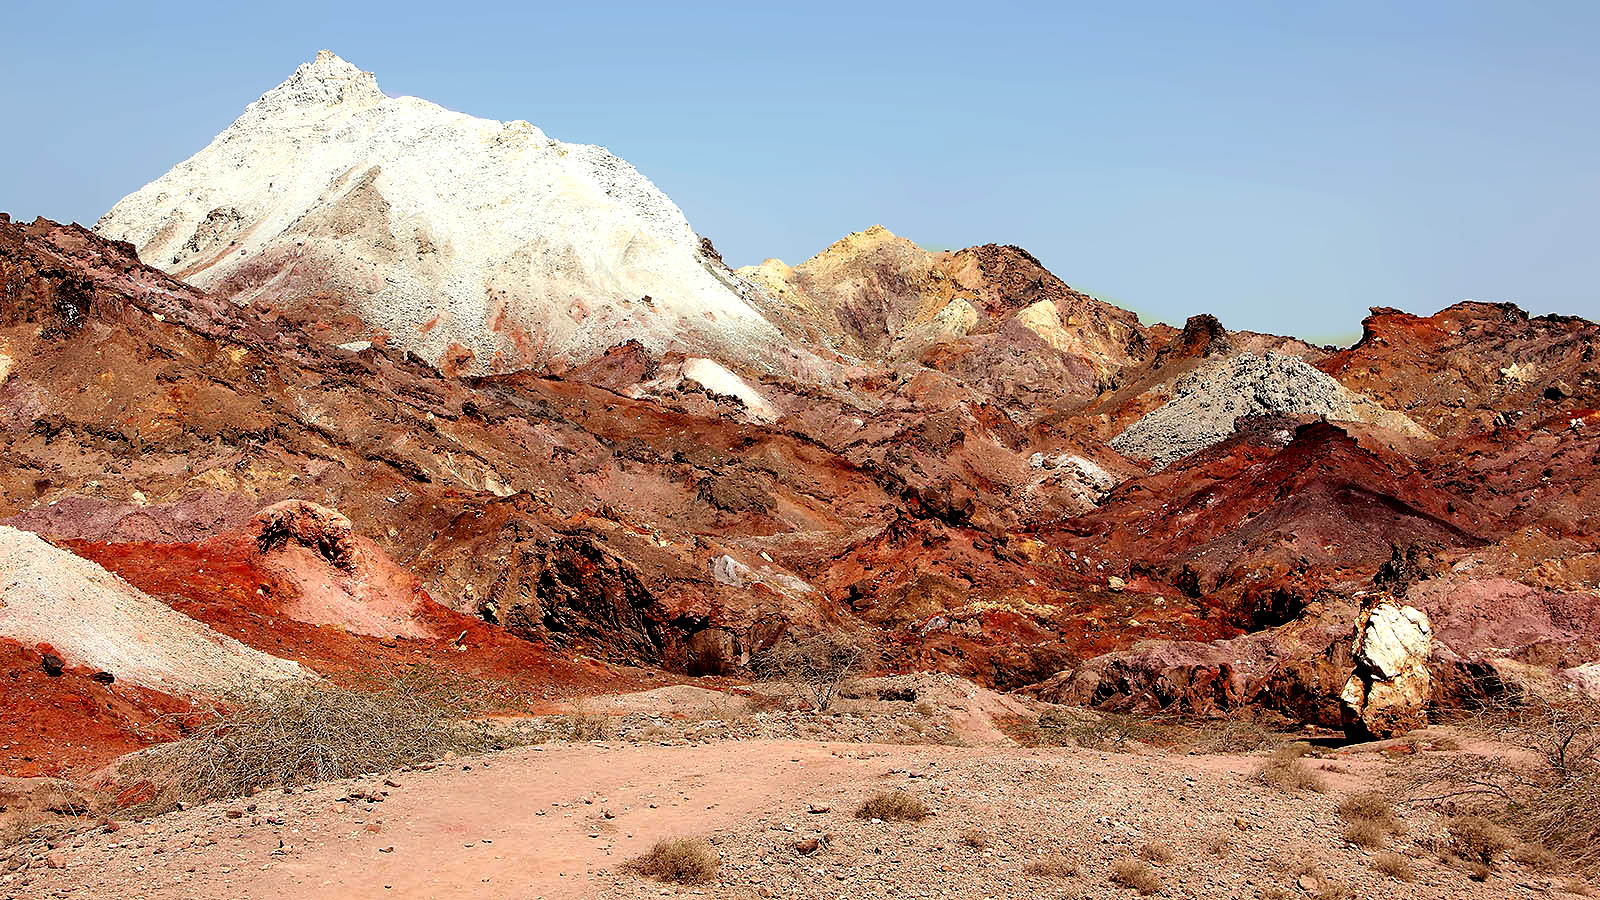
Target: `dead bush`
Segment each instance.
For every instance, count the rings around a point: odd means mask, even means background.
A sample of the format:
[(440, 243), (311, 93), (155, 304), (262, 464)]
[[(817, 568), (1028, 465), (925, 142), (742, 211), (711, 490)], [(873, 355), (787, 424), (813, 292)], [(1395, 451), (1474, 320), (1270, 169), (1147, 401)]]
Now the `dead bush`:
[(1571, 868), (1590, 875), (1600, 871), (1600, 700), (1572, 694), (1549, 696), (1525, 693), (1492, 701), (1465, 725), (1537, 755), (1542, 764), (1535, 769), (1492, 755), (1465, 753), (1450, 756), (1419, 767), (1410, 780), (1411, 802), (1471, 803), (1517, 831), (1525, 841), (1543, 846)]
[(1398, 824), (1393, 813), (1392, 805), (1387, 795), (1376, 792), (1363, 792), (1345, 798), (1338, 806), (1338, 814), (1347, 822), (1371, 822), (1387, 830), (1397, 830)]
[(450, 752), (479, 752), (507, 744), (507, 734), (487, 726), (454, 719), (461, 698), (420, 669), (404, 676), (382, 691), (365, 691), (343, 688), (323, 679), (272, 682), (239, 688), (227, 694), (206, 723), (180, 741), (156, 747), (126, 762), (118, 769), (118, 777), (145, 798), (140, 811), (159, 812), (186, 803), (246, 795), (264, 787), (301, 784), (380, 772), (439, 758)]
[(1388, 831), (1376, 822), (1369, 820), (1354, 820), (1346, 823), (1342, 833), (1343, 839), (1347, 842), (1368, 850), (1375, 850), (1382, 847), (1387, 843)]
[(1110, 879), (1113, 883), (1133, 889), (1142, 895), (1152, 895), (1161, 892), (1163, 886), (1161, 878), (1148, 864), (1132, 857), (1123, 857), (1114, 861), (1111, 866)]
[(989, 835), (979, 829), (971, 828), (963, 831), (960, 837), (960, 842), (966, 846), (978, 850), (988, 849), (990, 843)]
[(1542, 872), (1549, 872), (1555, 870), (1559, 865), (1559, 860), (1556, 854), (1541, 844), (1526, 842), (1517, 845), (1511, 856), (1522, 866), (1529, 869)]
[(1164, 844), (1149, 842), (1139, 847), (1138, 856), (1146, 861), (1157, 864), (1166, 864), (1172, 862), (1174, 855), (1172, 850)]
[(720, 858), (715, 849), (705, 839), (677, 837), (659, 841), (645, 854), (625, 864), (624, 868), (638, 875), (665, 882), (685, 885), (709, 883), (714, 880), (720, 867)]
[(771, 647), (756, 654), (751, 661), (751, 669), (762, 679), (798, 684), (806, 692), (818, 711), (826, 711), (839, 696), (845, 684), (859, 673), (867, 658), (867, 644), (865, 638), (854, 635), (825, 632), (809, 638), (800, 639), (787, 636)]
[(572, 742), (581, 742), (610, 739), (613, 734), (610, 719), (603, 714), (590, 713), (582, 704), (578, 704), (569, 712), (561, 718), (559, 725), (559, 733), (565, 739)]
[(1492, 866), (1497, 858), (1511, 849), (1516, 843), (1505, 829), (1481, 815), (1465, 815), (1449, 819), (1445, 825), (1450, 836), (1450, 847), (1459, 856), (1466, 860)]
[(1256, 719), (1241, 717), (1229, 718), (1199, 742), (1198, 749), (1213, 753), (1237, 754), (1248, 753), (1276, 744), (1282, 739)]
[(1550, 850), (1578, 871), (1593, 874), (1600, 871), (1600, 765), (1592, 765), (1586, 770), (1576, 770), (1538, 782), (1535, 790), (1524, 792), (1525, 800), (1511, 809), (1510, 818), (1525, 838)]
[(1301, 741), (1276, 748), (1256, 774), (1257, 779), (1266, 785), (1288, 792), (1308, 791), (1322, 793), (1328, 789), (1322, 777), (1307, 767), (1302, 758), (1311, 749)]
[(876, 819), (887, 822), (922, 821), (933, 814), (921, 799), (907, 792), (900, 790), (878, 793), (864, 801), (854, 814), (857, 819)]
[(1225, 833), (1218, 833), (1210, 836), (1206, 842), (1206, 852), (1213, 856), (1223, 856), (1230, 852), (1234, 844), (1233, 838)]
[(1188, 730), (1170, 721), (1157, 718), (1143, 718), (1131, 715), (1075, 709), (1052, 709), (1041, 714), (1037, 723), (1037, 742), (1042, 745), (1057, 746), (1075, 746), (1098, 751), (1121, 752), (1134, 742), (1167, 745), (1179, 743)]
[(1065, 855), (1056, 855), (1048, 858), (1029, 862), (1024, 869), (1026, 874), (1037, 877), (1054, 878), (1069, 878), (1077, 876), (1079, 870), (1077, 862), (1072, 858)]
[(1400, 881), (1409, 882), (1414, 881), (1416, 877), (1415, 871), (1409, 860), (1397, 853), (1386, 851), (1375, 854), (1370, 865), (1375, 871)]

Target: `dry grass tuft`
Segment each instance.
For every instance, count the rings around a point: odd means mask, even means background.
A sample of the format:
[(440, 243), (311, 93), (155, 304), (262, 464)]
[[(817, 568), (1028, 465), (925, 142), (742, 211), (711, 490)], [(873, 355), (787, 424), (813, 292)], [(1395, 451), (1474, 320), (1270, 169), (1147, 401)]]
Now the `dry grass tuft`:
[(1161, 878), (1148, 864), (1132, 857), (1122, 857), (1112, 863), (1110, 875), (1111, 882), (1133, 889), (1142, 895), (1152, 895), (1161, 892), (1163, 886)]
[(920, 798), (901, 790), (895, 790), (877, 794), (864, 801), (854, 814), (857, 819), (877, 819), (888, 822), (922, 821), (933, 814)]
[(1225, 833), (1217, 833), (1209, 837), (1206, 842), (1206, 852), (1213, 856), (1222, 856), (1230, 852), (1234, 845), (1233, 837)]
[(1163, 844), (1151, 842), (1143, 844), (1138, 850), (1138, 856), (1146, 861), (1157, 864), (1166, 864), (1172, 862), (1174, 858), (1174, 853), (1170, 848)]
[(1463, 859), (1491, 867), (1497, 858), (1511, 849), (1516, 843), (1505, 829), (1485, 817), (1476, 815), (1467, 815), (1453, 818), (1447, 821), (1446, 826), (1451, 838), (1451, 849)]
[(1529, 869), (1542, 872), (1549, 872), (1555, 870), (1559, 865), (1559, 859), (1556, 854), (1541, 844), (1525, 842), (1515, 848), (1512, 854), (1513, 858), (1522, 866)]
[(518, 735), (455, 719), (466, 700), (454, 689), (419, 667), (380, 691), (346, 689), (321, 679), (273, 682), (231, 691), (210, 721), (182, 740), (153, 749), (124, 763), (116, 774), (145, 798), (139, 811), (160, 812), (185, 804), (246, 795), (264, 787), (310, 783), (386, 771), (442, 757), (452, 752), (471, 753), (541, 739), (546, 735)]
[(1347, 822), (1342, 832), (1343, 839), (1347, 842), (1368, 850), (1377, 850), (1386, 845), (1389, 831), (1372, 820), (1356, 820)]
[(610, 719), (603, 714), (591, 714), (580, 704), (560, 719), (560, 734), (566, 740), (572, 742), (582, 742), (610, 739), (613, 735)]
[(670, 883), (681, 884), (705, 884), (714, 880), (720, 866), (720, 859), (715, 849), (705, 839), (680, 837), (661, 840), (647, 853), (625, 864), (625, 869), (639, 875)]
[(1075, 860), (1064, 855), (1060, 855), (1030, 862), (1023, 868), (1026, 874), (1037, 877), (1056, 878), (1069, 878), (1077, 876), (1079, 872), (1078, 864)]
[(1398, 825), (1394, 817), (1393, 808), (1387, 796), (1377, 792), (1365, 792), (1347, 797), (1338, 805), (1338, 813), (1346, 822), (1370, 822), (1389, 830), (1395, 830)]
[(1326, 781), (1318, 774), (1307, 768), (1302, 758), (1310, 749), (1308, 745), (1298, 742), (1276, 748), (1256, 774), (1257, 779), (1266, 785), (1288, 792), (1300, 792), (1307, 791), (1322, 793), (1327, 791)]
[(1416, 872), (1408, 859), (1397, 853), (1387, 851), (1376, 854), (1373, 858), (1371, 864), (1375, 871), (1400, 881), (1409, 882), (1416, 880)]
[(960, 842), (966, 846), (978, 850), (988, 849), (990, 843), (990, 839), (987, 833), (975, 828), (970, 828), (963, 831), (960, 837)]

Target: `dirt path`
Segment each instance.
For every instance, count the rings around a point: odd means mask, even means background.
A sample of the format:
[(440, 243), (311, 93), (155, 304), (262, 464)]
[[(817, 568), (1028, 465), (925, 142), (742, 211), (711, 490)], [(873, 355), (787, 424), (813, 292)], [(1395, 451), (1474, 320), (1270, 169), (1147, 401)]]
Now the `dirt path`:
[[(853, 744), (779, 740), (739, 740), (669, 746), (621, 741), (549, 745), (442, 763), (434, 768), (324, 785), (292, 795), (275, 792), (180, 812), (80, 838), (52, 854), (53, 867), (0, 877), (0, 897), (271, 900), (323, 898), (579, 898), (645, 900), (665, 894), (702, 894), (732, 900), (751, 898), (1127, 898), (1134, 895), (1110, 879), (1113, 863), (1149, 851), (1168, 898), (1374, 897), (1445, 900), (1561, 897), (1566, 878), (1521, 870), (1509, 860), (1482, 884), (1430, 854), (1442, 827), (1435, 814), (1397, 807), (1404, 828), (1390, 846), (1415, 864), (1414, 881), (1400, 881), (1374, 870), (1374, 853), (1344, 842), (1337, 805), (1340, 795), (1375, 787), (1389, 763), (1373, 752), (1345, 756), (1319, 770), (1329, 793), (1285, 794), (1251, 779), (1260, 757), (1047, 749)], [(667, 836), (708, 836), (722, 859), (717, 881), (703, 887), (664, 886), (619, 871), (617, 866)], [(850, 814), (864, 797), (891, 788), (913, 793), (935, 813), (923, 823), (890, 824), (856, 819)], [(1040, 875), (1034, 865), (1045, 860), (1067, 860), (1071, 876)], [(796, 849), (826, 834), (825, 847), (814, 855)]]
[[(758, 741), (678, 747), (609, 744), (551, 745), (442, 764), (435, 769), (322, 786), (301, 795), (265, 794), (243, 801), (174, 813), (147, 825), (133, 825), (62, 851), (65, 870), (46, 870), (42, 889), (78, 886), (77, 896), (171, 898), (393, 897), (398, 898), (551, 898), (595, 896), (594, 871), (638, 855), (662, 837), (710, 832), (735, 826), (768, 809), (776, 798), (804, 797), (824, 786), (881, 775), (891, 766), (878, 754), (892, 750), (896, 764), (977, 752), (945, 747), (915, 748)], [(388, 791), (382, 803), (339, 802), (348, 792)]]

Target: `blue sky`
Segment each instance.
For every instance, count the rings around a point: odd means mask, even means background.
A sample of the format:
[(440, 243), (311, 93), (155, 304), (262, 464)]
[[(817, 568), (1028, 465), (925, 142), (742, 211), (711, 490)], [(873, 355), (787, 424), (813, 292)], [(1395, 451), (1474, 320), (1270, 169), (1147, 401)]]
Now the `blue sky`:
[(1070, 284), (1169, 322), (1210, 311), (1230, 326), (1332, 340), (1353, 338), (1369, 305), (1430, 312), (1463, 298), (1514, 300), (1531, 311), (1600, 316), (1600, 4), (1591, 2), (1097, 3), (512, 4), (382, 2), (369, 4), (99, 4), (11, 0), (0, 37), (0, 211), (91, 223), (114, 202), (200, 148), (252, 101), (325, 46), (376, 75), (388, 94), (413, 94), (477, 116), (529, 119), (556, 138), (604, 144), (651, 176), (735, 265), (777, 256), (796, 263), (846, 233), (877, 222), (924, 245), (1020, 244)]

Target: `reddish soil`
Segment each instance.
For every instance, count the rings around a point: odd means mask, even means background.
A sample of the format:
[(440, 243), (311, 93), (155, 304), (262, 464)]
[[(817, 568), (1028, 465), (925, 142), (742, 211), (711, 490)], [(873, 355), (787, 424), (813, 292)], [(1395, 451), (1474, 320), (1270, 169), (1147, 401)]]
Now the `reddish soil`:
[(294, 660), (337, 680), (361, 684), (420, 664), (497, 684), (508, 701), (520, 699), (523, 710), (541, 708), (557, 697), (637, 689), (652, 682), (644, 671), (611, 666), (594, 660), (576, 660), (440, 605), (425, 596), (416, 618), (436, 638), (383, 638), (354, 633), (339, 626), (301, 623), (284, 612), (295, 596), (271, 570), (265, 568), (247, 535), (227, 535), (194, 545), (177, 544), (66, 542), (66, 547), (120, 575), (136, 587), (226, 635), (278, 657)]
[(181, 724), (192, 710), (188, 701), (133, 686), (95, 681), (95, 671), (67, 666), (58, 676), (47, 675), (43, 662), (46, 651), (0, 638), (0, 737), (0, 754), (6, 775), (21, 777), (87, 773), (123, 754), (178, 737)]

